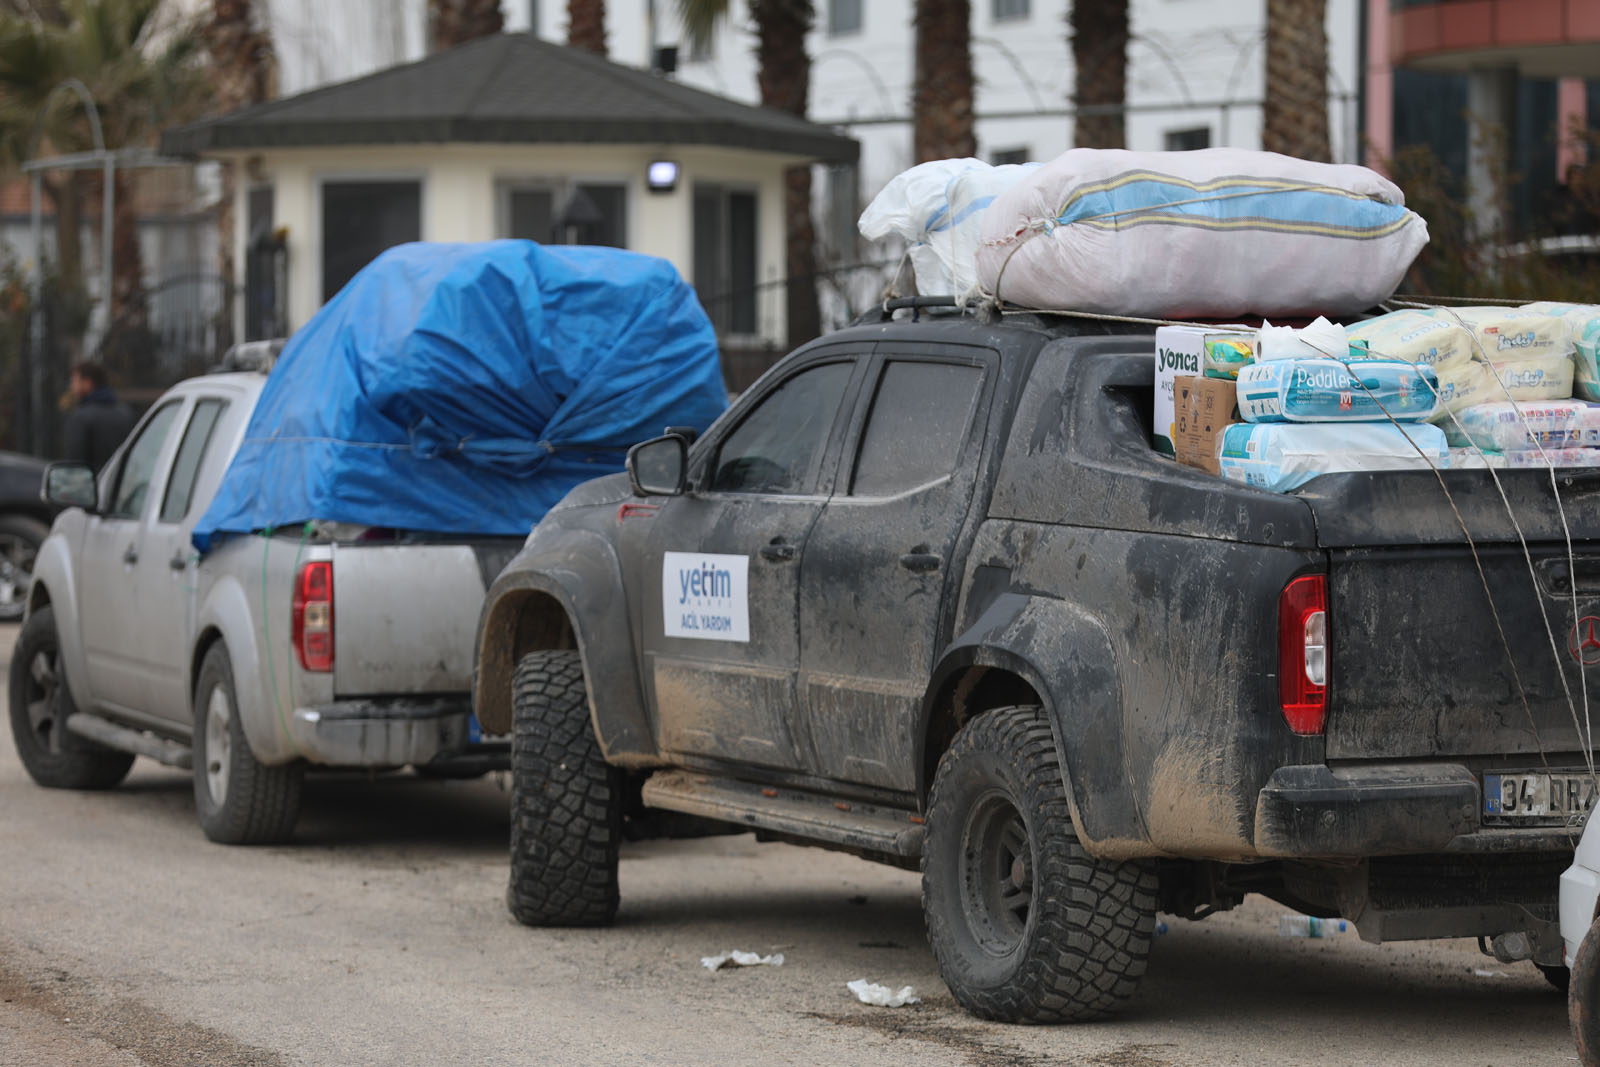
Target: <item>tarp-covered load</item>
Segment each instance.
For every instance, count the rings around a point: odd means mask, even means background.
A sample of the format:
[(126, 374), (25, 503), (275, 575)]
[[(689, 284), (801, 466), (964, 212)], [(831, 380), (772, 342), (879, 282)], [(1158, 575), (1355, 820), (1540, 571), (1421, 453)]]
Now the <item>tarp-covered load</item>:
[(244, 533), (316, 519), (444, 534), (521, 535), (577, 483), (622, 469), (626, 448), (673, 425), (705, 429), (727, 405), (715, 334), (693, 291), (665, 260), (611, 248), (542, 246), (522, 240), (472, 244), (408, 244), (389, 250), (368, 265), (288, 342), (266, 383), (241, 445), (193, 539), (202, 552), (219, 533)]

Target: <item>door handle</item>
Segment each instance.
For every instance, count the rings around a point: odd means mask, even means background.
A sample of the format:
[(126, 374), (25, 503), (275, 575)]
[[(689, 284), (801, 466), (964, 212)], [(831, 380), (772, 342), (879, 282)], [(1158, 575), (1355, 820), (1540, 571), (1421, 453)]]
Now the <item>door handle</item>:
[(786, 542), (779, 536), (759, 549), (759, 553), (764, 559), (774, 562), (784, 562), (793, 560), (797, 554), (797, 547)]
[(172, 557), (169, 561), (169, 567), (174, 571), (182, 571), (186, 570), (188, 563), (188, 557), (182, 554)]
[(122, 560), (125, 564), (130, 565), (136, 564), (139, 558), (137, 550), (133, 545), (129, 545), (123, 555)]
[(903, 567), (915, 573), (925, 573), (935, 571), (941, 566), (943, 560), (940, 556), (929, 551), (929, 545), (923, 544), (915, 546), (910, 552), (900, 555), (900, 562)]

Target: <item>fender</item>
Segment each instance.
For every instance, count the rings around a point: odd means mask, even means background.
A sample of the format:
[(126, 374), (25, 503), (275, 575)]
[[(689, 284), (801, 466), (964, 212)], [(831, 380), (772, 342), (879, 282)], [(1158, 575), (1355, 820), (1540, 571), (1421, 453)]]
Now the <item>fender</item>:
[(280, 680), (284, 706), (275, 713), (269, 679), (264, 677), (254, 636), (253, 615), (246, 593), (236, 578), (223, 574), (210, 589), (198, 611), (189, 660), (191, 722), (193, 710), (193, 683), (197, 678), (204, 653), (218, 637), (226, 648), (234, 674), (236, 711), (254, 756), (265, 765), (288, 763), (299, 756), (287, 732), (287, 718), (293, 711), (291, 690)]
[[(592, 722), (606, 759), (627, 766), (651, 765), (659, 759), (644, 700), (619, 564), (612, 541), (602, 534), (579, 526), (542, 526), (490, 587), (479, 621), (473, 703), (480, 722), (491, 732), (510, 732), (512, 681), (518, 659), (528, 651), (571, 646), (562, 641), (563, 621), (571, 627), (582, 659)], [(555, 602), (534, 610), (540, 614), (532, 627), (525, 624), (523, 610), (543, 596)], [(557, 604), (565, 619), (552, 618)]]
[[(987, 667), (1008, 671), (1026, 680), (1039, 695), (1052, 727), (1075, 822), (1086, 849), (1103, 856), (1150, 854), (1149, 834), (1125, 769), (1123, 734), (1123, 687), (1112, 639), (1100, 619), (1075, 604), (1044, 596), (1011, 592), (1000, 594), (978, 619), (947, 648), (935, 668), (922, 713), (917, 745), (925, 746), (939, 697), (970, 667)], [(927, 778), (925, 753), (919, 752), (919, 776)], [(918, 781), (920, 796), (932, 782)]]
[(90, 710), (96, 705), (89, 689), (87, 665), (79, 626), (78, 598), (71, 541), (82, 541), (84, 512), (74, 510), (63, 515), (40, 547), (35, 558), (27, 610), (28, 616), (48, 602), (54, 613), (61, 660), (70, 692), (77, 707)]

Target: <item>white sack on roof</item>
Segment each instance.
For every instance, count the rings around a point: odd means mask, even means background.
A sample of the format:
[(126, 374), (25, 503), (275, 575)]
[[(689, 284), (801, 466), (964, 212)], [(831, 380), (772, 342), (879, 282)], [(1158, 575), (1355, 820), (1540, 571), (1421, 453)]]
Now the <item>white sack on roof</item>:
[(983, 216), (977, 259), (978, 283), (1010, 305), (1161, 317), (1231, 317), (1245, 315), (1354, 314), (1392, 295), (1428, 236), (1424, 220), (1405, 208), (1402, 191), (1377, 173), (1359, 166), (1312, 163), (1273, 153), (1224, 148), (1172, 153), (1073, 149), (1027, 174), (995, 199)]
[(919, 293), (925, 295), (962, 295), (976, 286), (975, 261), (981, 215), (997, 195), (1039, 164), (1021, 164), (993, 166), (973, 157), (928, 161), (899, 174), (885, 186), (862, 213), (857, 226), (865, 239), (876, 240), (894, 234), (907, 241)]

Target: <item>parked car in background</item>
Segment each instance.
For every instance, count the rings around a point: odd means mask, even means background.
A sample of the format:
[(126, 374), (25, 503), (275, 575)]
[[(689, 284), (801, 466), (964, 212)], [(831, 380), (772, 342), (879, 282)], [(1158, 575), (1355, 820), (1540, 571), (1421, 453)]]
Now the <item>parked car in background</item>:
[(49, 526), (56, 509), (43, 501), (40, 492), (46, 461), (24, 454), (0, 451), (0, 623), (19, 621), (23, 616), (36, 553), (49, 531)]
[(39, 550), (10, 676), (10, 719), (19, 757), (36, 783), (53, 787), (104, 789), (120, 783), (137, 754), (192, 770), (197, 812), (206, 836), (223, 843), (282, 841), (295, 825), (306, 766), (393, 768), (409, 765), (447, 775), (505, 765), (505, 746), (479, 741), (471, 725), (472, 636), (486, 585), (523, 540), (509, 537), (443, 541), (389, 530), (313, 522), (257, 535), (224, 537), (202, 557), (190, 538), (240, 443), (267, 376), (259, 370), (205, 376), (181, 383), (157, 400), (97, 479), (85, 464), (53, 464), (47, 476), (47, 497), (65, 510)]

